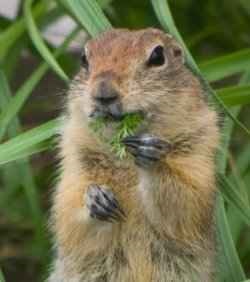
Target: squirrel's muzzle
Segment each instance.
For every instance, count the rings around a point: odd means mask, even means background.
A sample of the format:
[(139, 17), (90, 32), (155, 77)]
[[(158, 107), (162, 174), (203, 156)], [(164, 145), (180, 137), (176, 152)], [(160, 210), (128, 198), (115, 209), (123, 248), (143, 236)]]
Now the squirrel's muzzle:
[(116, 103), (119, 97), (119, 95), (117, 91), (110, 85), (105, 81), (101, 81), (103, 82), (100, 82), (94, 94), (94, 97), (95, 101), (103, 106), (107, 106), (111, 104)]
[(99, 82), (93, 94), (93, 99), (95, 103), (95, 110), (94, 108), (95, 115), (104, 116), (109, 116), (113, 118), (118, 119), (122, 117), (122, 108), (120, 100), (119, 93), (112, 85), (109, 81), (103, 81)]

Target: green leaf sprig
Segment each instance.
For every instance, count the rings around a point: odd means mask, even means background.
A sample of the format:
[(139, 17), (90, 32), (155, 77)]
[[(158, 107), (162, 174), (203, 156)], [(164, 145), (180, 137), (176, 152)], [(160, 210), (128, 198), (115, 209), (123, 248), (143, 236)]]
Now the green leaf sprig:
[[(90, 127), (94, 132), (98, 133), (99, 137), (106, 143), (110, 145), (111, 149), (121, 161), (123, 159), (126, 157), (126, 148), (122, 141), (125, 137), (129, 136), (134, 134), (135, 132), (143, 122), (143, 117), (141, 114), (137, 113), (130, 113), (125, 115), (124, 116), (120, 121), (117, 121), (113, 122), (105, 118), (100, 117), (95, 119), (90, 123)], [(106, 125), (111, 122), (114, 124), (115, 128), (115, 132), (111, 139), (108, 139), (104, 137), (103, 131)]]

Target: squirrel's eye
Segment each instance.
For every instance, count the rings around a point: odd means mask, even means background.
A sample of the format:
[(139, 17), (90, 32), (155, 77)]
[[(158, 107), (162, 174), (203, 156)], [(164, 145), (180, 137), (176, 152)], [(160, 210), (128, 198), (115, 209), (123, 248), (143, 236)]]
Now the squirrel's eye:
[(164, 50), (163, 46), (158, 45), (160, 46), (155, 47), (150, 56), (147, 62), (147, 66), (160, 66), (164, 64), (165, 63)]
[(81, 57), (81, 63), (82, 67), (84, 67), (87, 71), (89, 67), (89, 65), (88, 61), (86, 55), (86, 54), (83, 53)]

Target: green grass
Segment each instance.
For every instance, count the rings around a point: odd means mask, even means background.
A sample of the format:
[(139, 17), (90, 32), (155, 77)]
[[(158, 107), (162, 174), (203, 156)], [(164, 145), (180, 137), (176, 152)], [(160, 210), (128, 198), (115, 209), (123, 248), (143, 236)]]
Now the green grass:
[(103, 131), (107, 125), (107, 122), (110, 124), (110, 121), (107, 121), (107, 119), (103, 118), (97, 118), (90, 123), (90, 127), (99, 135), (100, 139), (101, 139), (110, 146), (111, 150), (115, 153), (118, 158), (122, 160), (122, 159), (126, 158), (127, 154), (125, 145), (122, 142), (123, 139), (128, 136), (132, 136), (140, 126), (143, 122), (143, 118), (142, 115), (135, 113), (130, 113), (132, 114), (127, 114), (121, 119), (123, 120), (113, 122), (114, 132), (113, 137), (110, 139), (106, 139), (103, 133)]
[[(33, 258), (39, 258), (43, 271), (38, 272), (37, 277), (46, 269), (48, 258), (46, 223), (46, 213), (41, 204), (44, 193), (42, 188), (49, 173), (44, 167), (39, 171), (31, 165), (30, 158), (42, 152), (54, 150), (53, 138), (57, 135), (60, 121), (56, 119), (47, 121), (27, 130), (27, 124), (23, 124), (22, 115), (24, 111), (28, 111), (31, 94), (36, 92), (37, 87), (49, 69), (67, 86), (72, 75), (71, 69), (75, 64), (65, 50), (81, 28), (94, 38), (101, 32), (119, 24), (135, 28), (150, 25), (159, 26), (174, 35), (184, 48), (188, 65), (203, 80), (211, 105), (226, 113), (220, 149), (217, 158), (218, 186), (220, 190), (217, 205), (217, 230), (219, 242), (218, 273), (217, 282), (246, 282), (250, 275), (250, 207), (248, 198), (250, 197), (250, 152), (249, 137), (250, 69), (250, 54), (248, 33), (250, 16), (250, 5), (248, 1), (229, 0), (220, 2), (220, 9), (217, 9), (218, 1), (210, 0), (202, 8), (202, 14), (196, 10), (197, 0), (181, 1), (151, 0), (137, 2), (142, 4), (143, 10), (131, 1), (79, 0), (74, 1), (62, 0), (53, 1), (45, 0), (38, 1), (24, 0), (17, 21), (12, 22), (0, 17), (0, 172), (2, 187), (0, 191), (0, 210), (9, 224), (20, 227), (26, 223), (32, 228), (31, 241), (25, 241), (26, 254)], [(55, 49), (46, 41), (40, 31), (66, 12), (78, 24), (76, 28), (59, 48)], [(121, 143), (121, 139), (133, 133), (142, 121), (139, 116), (126, 116), (122, 122), (116, 124), (117, 129), (112, 140), (107, 141), (119, 157), (123, 158), (126, 152)], [(37, 58), (40, 63), (20, 85), (13, 87), (13, 81), (21, 56), (25, 52)], [(210, 31), (202, 34), (197, 27), (212, 23)], [(100, 133), (105, 122), (98, 120), (92, 127)], [(233, 23), (231, 27), (234, 32), (225, 27), (225, 19)], [(0, 282), (4, 281), (4, 268), (3, 275), (0, 269)], [(126, 13), (118, 13), (120, 7), (126, 9)], [(195, 13), (196, 19), (189, 14), (191, 10)], [(173, 18), (178, 20), (178, 28)], [(173, 8), (174, 13), (171, 12), (169, 5)], [(184, 42), (193, 42), (190, 46)], [(204, 53), (202, 48), (209, 51)], [(196, 26), (192, 23), (196, 20)]]

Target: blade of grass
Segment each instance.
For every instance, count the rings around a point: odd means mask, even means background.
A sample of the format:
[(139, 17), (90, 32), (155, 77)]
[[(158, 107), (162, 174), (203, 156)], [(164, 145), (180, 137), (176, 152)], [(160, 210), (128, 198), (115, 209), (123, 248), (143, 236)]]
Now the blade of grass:
[(16, 155), (19, 156), (31, 148), (32, 148), (33, 151), (34, 146), (42, 142), (47, 140), (57, 134), (59, 129), (59, 119), (55, 119), (45, 123), (37, 127), (23, 133), (0, 145), (0, 165), (8, 162), (14, 159), (15, 159)]
[(241, 86), (236, 86), (219, 89), (218, 88), (217, 93), (226, 105), (229, 106), (242, 105), (250, 103), (250, 85), (245, 85)]
[(26, 25), (31, 39), (35, 47), (36, 47), (40, 54), (44, 59), (61, 79), (67, 82), (70, 81), (68, 77), (60, 66), (57, 62), (44, 42), (39, 32), (34, 20), (32, 13), (32, 6), (33, 0), (25, 0), (24, 3), (24, 14), (26, 22)]
[(217, 217), (218, 225), (220, 225), (220, 228), (217, 228), (217, 233), (221, 247), (223, 250), (224, 256), (223, 265), (224, 267), (219, 271), (223, 271), (223, 273), (219, 273), (220, 281), (224, 281), (231, 282), (229, 281), (237, 282), (246, 279), (242, 266), (239, 259), (235, 259), (237, 255), (232, 238), (230, 234), (230, 230), (224, 206), (224, 202), (222, 196), (218, 194), (217, 205)]
[(206, 79), (210, 81), (215, 81), (234, 74), (236, 73), (243, 72), (248, 69), (249, 69), (250, 59), (250, 49), (246, 49), (244, 50), (238, 51), (231, 54), (227, 55), (204, 62), (200, 63), (199, 66)]
[[(10, 101), (4, 112), (3, 111), (0, 115), (0, 140), (2, 139), (10, 122), (16, 115), (20, 110), (32, 92), (35, 87), (39, 82), (45, 74), (48, 69), (49, 69), (49, 65), (45, 62), (44, 62), (37, 68), (21, 87), (17, 92), (16, 94)], [(76, 35), (78, 31), (78, 29), (72, 32), (65, 40), (63, 44), (58, 48), (54, 54), (55, 56), (56, 57), (62, 54), (72, 40)]]
[(243, 198), (237, 193), (235, 189), (228, 179), (223, 174), (219, 174), (219, 182), (222, 194), (228, 203), (232, 204), (236, 209), (236, 210), (241, 217), (247, 225), (250, 225), (250, 208), (249, 206)]
[(101, 32), (107, 30), (105, 29), (111, 28), (111, 25), (108, 20), (105, 16), (100, 7), (95, 0), (77, 0), (73, 1), (67, 0), (59, 0), (59, 1), (64, 7), (68, 8), (69, 12), (73, 14), (74, 16), (82, 26), (82, 27), (86, 29), (89, 34), (93, 37), (97, 35)]
[[(246, 225), (244, 221), (239, 215), (239, 212), (236, 207), (230, 204), (229, 204), (227, 208), (227, 217), (228, 219), (232, 237), (236, 247), (239, 242), (244, 227), (245, 230)], [(248, 206), (249, 206), (249, 199), (246, 186), (244, 180), (240, 175), (237, 168), (233, 163), (232, 159), (232, 157), (230, 163), (231, 170), (232, 172), (231, 177), (227, 176), (228, 181), (233, 185), (233, 189), (235, 189), (237, 194), (243, 199), (244, 199)], [(242, 253), (239, 248), (238, 251), (241, 255)]]
[(46, 151), (53, 147), (51, 143), (52, 142), (43, 142), (32, 145), (19, 151), (14, 155), (12, 154), (6, 159), (1, 162), (0, 161), (0, 165), (5, 165), (5, 166), (12, 162), (22, 160), (20, 163), (23, 163), (24, 158), (25, 159), (36, 154)]

